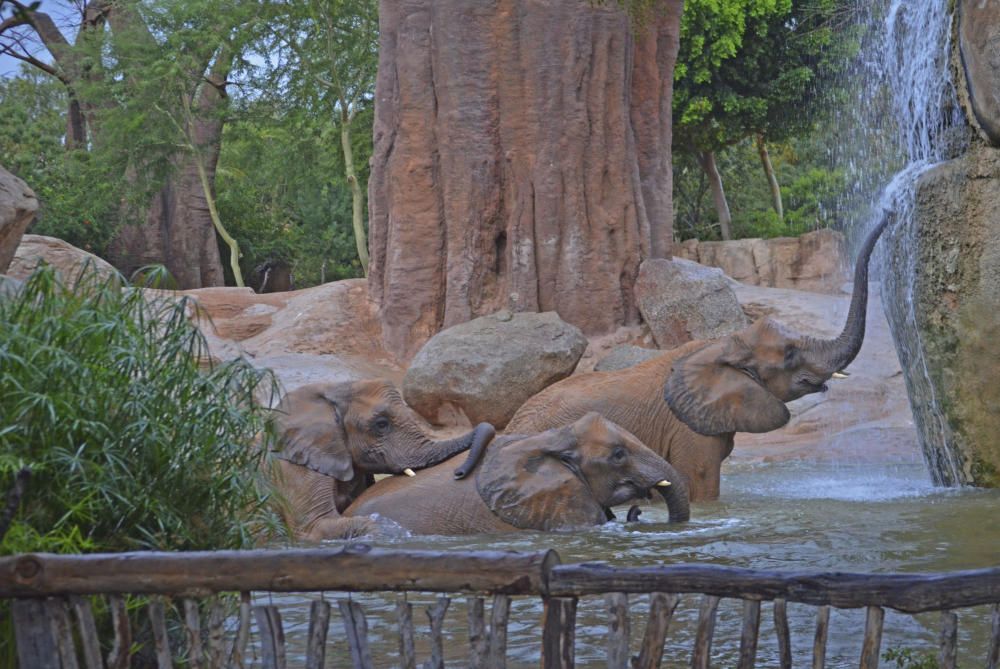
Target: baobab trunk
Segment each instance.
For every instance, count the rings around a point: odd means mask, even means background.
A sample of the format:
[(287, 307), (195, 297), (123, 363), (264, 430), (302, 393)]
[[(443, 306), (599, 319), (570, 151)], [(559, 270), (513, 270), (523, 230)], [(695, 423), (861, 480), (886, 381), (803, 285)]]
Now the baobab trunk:
[(576, 0), (384, 0), (380, 6), (380, 58), (376, 92), (375, 143), (369, 187), (370, 291), (379, 304), (386, 348), (406, 359), (438, 330), (502, 308), (518, 311), (552, 311), (589, 333), (600, 333), (639, 320), (632, 289), (642, 258), (669, 257), (672, 228), (670, 149), (671, 80), (678, 47), (680, 0), (666, 0), (635, 36), (628, 18), (613, 2), (607, 8)]

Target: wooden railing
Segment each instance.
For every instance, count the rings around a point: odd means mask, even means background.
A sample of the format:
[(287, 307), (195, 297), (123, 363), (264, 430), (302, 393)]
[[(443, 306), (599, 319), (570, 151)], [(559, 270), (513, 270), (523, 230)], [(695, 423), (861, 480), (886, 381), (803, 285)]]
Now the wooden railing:
[[(719, 599), (734, 598), (743, 602), (738, 668), (755, 667), (763, 601), (772, 601), (780, 668), (792, 667), (787, 602), (817, 606), (812, 667), (824, 668), (831, 607), (867, 609), (858, 665), (864, 669), (878, 667), (885, 608), (910, 614), (941, 610), (940, 667), (957, 666), (957, 608), (992, 604), (990, 641), (983, 652), (987, 669), (1000, 669), (1000, 568), (927, 575), (871, 575), (825, 572), (786, 573), (697, 565), (623, 568), (597, 564), (562, 565), (556, 553), (394, 551), (353, 545), (342, 548), (232, 552), (103, 554), (78, 556), (31, 554), (0, 558), (0, 599), (9, 599), (22, 669), (129, 668), (136, 614), (126, 610), (126, 595), (145, 595), (152, 656), (160, 669), (169, 668), (182, 655), (188, 667), (244, 667), (253, 616), (260, 645), (259, 662), (264, 667), (286, 667), (286, 651), (280, 609), (272, 603), (253, 606), (250, 592), (431, 592), (468, 595), (469, 667), (505, 667), (511, 596), (542, 597), (540, 654), (542, 667), (573, 667), (578, 598), (604, 594), (607, 610), (608, 667), (660, 667), (670, 624), (682, 593), (702, 594), (690, 667), (708, 669)], [(350, 598), (338, 602), (353, 667), (374, 667), (363, 606)], [(311, 669), (324, 666), (331, 609), (324, 597), (312, 601), (304, 664)], [(416, 668), (412, 605), (401, 596), (395, 609), (399, 626), (399, 666)], [(442, 595), (428, 610), (430, 659), (426, 667), (443, 667), (442, 626), (451, 598)], [(630, 652), (629, 593), (649, 593), (649, 611), (638, 654)], [(102, 595), (110, 613), (110, 652), (103, 658), (92, 606)], [(175, 601), (181, 634), (168, 634), (168, 607)], [(494, 596), (488, 625), (484, 595)], [(241, 593), (226, 601), (223, 593)]]

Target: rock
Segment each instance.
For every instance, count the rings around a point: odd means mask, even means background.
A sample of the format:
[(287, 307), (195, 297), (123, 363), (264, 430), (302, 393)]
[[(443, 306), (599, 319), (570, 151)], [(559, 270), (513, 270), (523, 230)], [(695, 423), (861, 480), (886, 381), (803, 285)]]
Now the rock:
[(743, 328), (748, 322), (731, 287), (731, 281), (718, 269), (705, 267), (697, 263), (681, 259), (668, 260), (652, 259), (643, 262), (635, 288), (640, 311), (649, 326), (657, 346), (661, 349), (673, 348), (688, 341), (721, 337)]
[(794, 237), (763, 239), (752, 238), (720, 242), (703, 242), (688, 240), (675, 246), (675, 256), (695, 261), (703, 265), (720, 268), (727, 276), (747, 284), (836, 294), (848, 276), (843, 235), (837, 231), (822, 229)]
[(958, 50), (966, 86), (963, 91), (963, 100), (972, 111), (971, 115), (982, 134), (995, 146), (1000, 146), (1000, 3), (977, 0), (960, 0), (957, 4), (959, 9)]
[(387, 349), (407, 360), (437, 331), (506, 308), (513, 312), (555, 312), (588, 334), (608, 333), (640, 320), (632, 289), (642, 258), (669, 255), (672, 188), (670, 115), (673, 71), (679, 44), (680, 0), (665, 0), (638, 30), (618, 3), (513, 0), (508, 3), (470, 3), (465, 0), (381, 0), (379, 9), (380, 37), (369, 195), (371, 261), (368, 280), (380, 314)]
[(25, 231), (34, 218), (39, 205), (34, 193), (25, 182), (0, 166), (0, 274), (7, 273)]
[(594, 371), (612, 371), (627, 368), (663, 354), (663, 351), (641, 347), (633, 345), (624, 345), (614, 348), (594, 366)]
[(587, 340), (577, 328), (564, 322), (554, 312), (514, 314), (508, 321), (491, 316), (482, 317), (444, 330), (432, 337), (413, 359), (403, 381), (403, 391), (407, 404), (433, 421), (443, 409), (459, 408), (472, 423), (489, 422), (499, 429), (505, 426), (519, 406), (531, 396), (571, 373), (587, 346)]
[(1, 274), (0, 275), (0, 299), (12, 297), (18, 293), (23, 285), (21, 280)]
[(8, 270), (10, 276), (24, 280), (32, 273), (41, 261), (53, 267), (63, 279), (75, 285), (80, 278), (85, 267), (95, 274), (98, 281), (113, 280), (122, 280), (121, 276), (113, 266), (97, 256), (82, 250), (58, 238), (28, 234), (23, 236)]
[(976, 142), (963, 157), (937, 165), (922, 175), (917, 184), (915, 211), (888, 230), (887, 241), (895, 270), (886, 274), (884, 296), (911, 397), (911, 402), (925, 457), (936, 483), (950, 485), (967, 484), (1000, 487), (1000, 374), (1000, 241), (1000, 150)]

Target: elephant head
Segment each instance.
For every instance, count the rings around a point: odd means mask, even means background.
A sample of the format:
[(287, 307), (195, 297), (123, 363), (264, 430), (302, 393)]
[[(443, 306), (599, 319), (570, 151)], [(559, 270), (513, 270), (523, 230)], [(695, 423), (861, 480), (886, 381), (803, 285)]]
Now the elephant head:
[(678, 418), (698, 434), (712, 435), (736, 432), (765, 432), (779, 428), (788, 422), (790, 415), (784, 403), (808, 394), (827, 390), (825, 382), (853, 361), (860, 349), (864, 337), (868, 291), (868, 261), (878, 238), (890, 219), (888, 211), (865, 241), (860, 251), (855, 271), (854, 288), (846, 324), (838, 337), (828, 340), (798, 334), (769, 318), (762, 319), (741, 331), (710, 343), (677, 360), (667, 378), (664, 388), (664, 399)]
[[(405, 404), (398, 390), (391, 384), (380, 379), (349, 382), (307, 385), (288, 393), (277, 407), (277, 441), (274, 456), (352, 485), (342, 487), (358, 492), (365, 487), (365, 478), (374, 474), (407, 474), (439, 463), (495, 435), (492, 426), (483, 423), (464, 436), (448, 439), (435, 439), (431, 426)], [(350, 495), (338, 495), (336, 507), (340, 512), (351, 502)]]
[(477, 490), (487, 506), (504, 521), (518, 528), (544, 530), (600, 524), (611, 518), (610, 507), (639, 498), (647, 498), (653, 490), (660, 492), (667, 502), (671, 522), (685, 522), (690, 516), (686, 483), (674, 468), (630, 433), (596, 413), (592, 412), (571, 424), (529, 436), (504, 437), (488, 449), (476, 476)]

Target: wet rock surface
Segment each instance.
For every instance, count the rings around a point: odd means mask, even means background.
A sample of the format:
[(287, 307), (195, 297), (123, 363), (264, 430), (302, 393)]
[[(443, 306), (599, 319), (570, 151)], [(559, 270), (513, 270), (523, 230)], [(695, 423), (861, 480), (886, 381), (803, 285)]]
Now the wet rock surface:
[(1000, 146), (1000, 3), (977, 0), (961, 0), (957, 3), (959, 20), (958, 31), (958, 51), (967, 86), (967, 102), (972, 111), (971, 115), (978, 127), (993, 146)]

